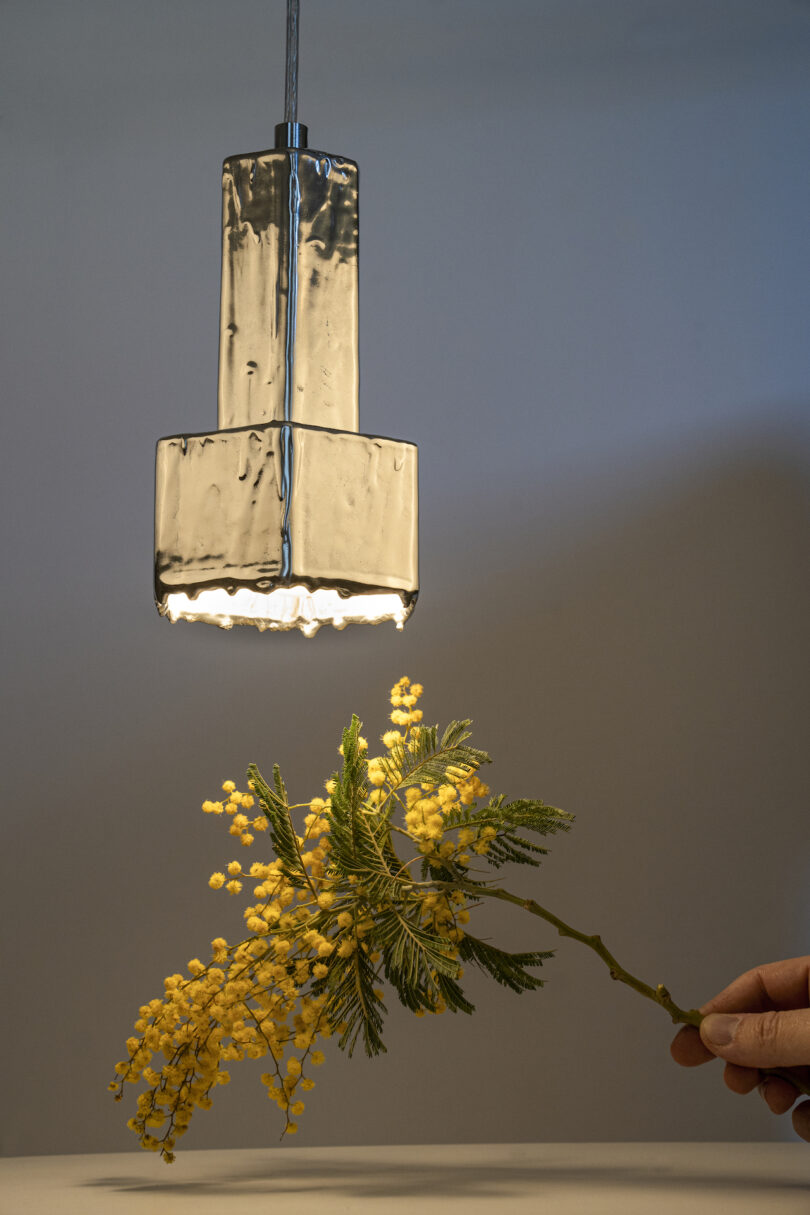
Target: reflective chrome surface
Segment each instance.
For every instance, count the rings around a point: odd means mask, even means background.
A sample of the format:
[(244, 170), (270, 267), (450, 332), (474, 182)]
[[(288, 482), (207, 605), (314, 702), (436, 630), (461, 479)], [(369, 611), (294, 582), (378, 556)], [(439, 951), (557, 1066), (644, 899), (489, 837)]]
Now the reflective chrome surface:
[(271, 151), (225, 160), (223, 171), (223, 242), (218, 426), (223, 429), (274, 420), (291, 420), (343, 430), (358, 429), (358, 174), (355, 162), (304, 149)]
[(298, 629), (311, 636), (325, 622), (342, 629), (347, 623), (392, 620), (401, 629), (417, 599), (417, 449), (412, 443), (358, 434), (358, 348), (357, 319), (358, 257), (357, 166), (351, 161), (300, 148), (286, 148), (226, 159), (223, 172), (223, 253), (218, 431), (160, 439), (156, 460), (155, 591), (159, 611), (171, 619), (198, 620), (221, 625), (250, 624), (262, 629)]
[[(417, 549), (417, 448), (399, 440), (274, 422), (263, 426), (162, 439), (157, 446), (156, 595), (161, 612), (175, 619), (201, 619), (227, 627), (236, 622), (275, 628), (304, 627), (311, 632), (327, 621), (339, 627), (360, 620), (393, 620), (401, 626), (412, 609), (418, 588)], [(269, 595), (276, 589), (297, 588), (294, 606), (287, 597)], [(260, 608), (282, 612), (261, 625)], [(209, 599), (215, 587), (233, 601)]]
[(306, 125), (298, 122), (286, 122), (275, 125), (275, 149), (295, 149), (308, 148), (308, 129)]

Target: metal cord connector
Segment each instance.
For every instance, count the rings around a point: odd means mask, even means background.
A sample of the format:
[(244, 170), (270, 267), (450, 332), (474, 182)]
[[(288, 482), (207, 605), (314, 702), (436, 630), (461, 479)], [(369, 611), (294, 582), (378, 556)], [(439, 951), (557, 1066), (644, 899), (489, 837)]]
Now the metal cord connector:
[(284, 122), (275, 125), (275, 149), (306, 149), (308, 145), (308, 127), (304, 124), (293, 122)]

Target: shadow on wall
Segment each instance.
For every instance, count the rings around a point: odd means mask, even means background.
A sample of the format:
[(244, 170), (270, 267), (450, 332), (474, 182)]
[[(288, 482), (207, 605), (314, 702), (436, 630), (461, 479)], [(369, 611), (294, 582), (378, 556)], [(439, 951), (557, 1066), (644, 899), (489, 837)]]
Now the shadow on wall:
[[(605, 507), (586, 491), (588, 524), (547, 557), (548, 535), (566, 512), (551, 501), (507, 530), (492, 573), (475, 592), (475, 633), (486, 640), (479, 657), (493, 701), (527, 714), (555, 741), (555, 753), (585, 756), (598, 788), (606, 789), (611, 774), (657, 785), (667, 773), (697, 789), (696, 777), (731, 778), (737, 764), (747, 769), (766, 759), (772, 797), (797, 764), (807, 775), (804, 733), (810, 719), (808, 621), (810, 617), (810, 459), (802, 466), (799, 447), (730, 450), (667, 473), (640, 494)], [(713, 778), (703, 787), (709, 796), (721, 790)]]
[[(810, 479), (801, 446), (770, 441), (715, 450), (699, 461), (676, 460), (659, 482), (600, 511), (588, 487), (590, 527), (548, 556), (548, 536), (565, 507), (548, 500), (512, 528), (475, 600), (475, 653), (471, 676), (462, 675), (469, 639), (441, 658), (442, 672), (460, 706), (486, 699), (476, 721), (476, 735), (496, 757), (493, 785), (514, 795), (539, 794), (575, 812), (578, 820), (536, 879), (524, 872), (509, 876), (513, 888), (536, 896), (582, 930), (601, 932), (624, 964), (651, 981), (665, 981), (683, 1005), (699, 1004), (751, 965), (808, 951), (806, 790), (810, 776), (808, 664)], [(559, 1024), (547, 1024), (560, 1055), (542, 1058), (543, 1091), (566, 1092), (566, 1062), (581, 1057), (584, 1024), (590, 1064), (600, 1068), (599, 1090), (558, 1128), (559, 1108), (532, 1114), (537, 1133), (580, 1138), (656, 1138), (723, 1139), (792, 1136), (788, 1125), (727, 1094), (717, 1074), (673, 1075), (668, 1057), (653, 1041), (668, 1032), (644, 1003), (605, 984), (597, 961), (563, 942), (548, 977), (566, 988), (566, 1006), (580, 1010), (578, 1026), (558, 1008)], [(556, 943), (499, 913), (504, 936), (517, 927), (516, 947), (553, 947)], [(511, 1013), (516, 1044), (528, 1041), (533, 1013), (521, 1000)], [(521, 1054), (517, 1044), (511, 1062), (521, 1076)], [(650, 1050), (632, 1036), (648, 1029)], [(634, 1049), (616, 1052), (622, 1039)]]
[[(576, 533), (566, 522), (575, 488), (554, 499), (540, 495), (540, 510), (527, 510), (504, 534), (502, 548), (485, 536), (480, 545), (496, 554), (495, 566), (475, 593), (476, 668), (493, 704), (486, 731), (497, 756), (524, 749), (526, 740), (509, 738), (517, 717), (533, 723), (533, 761), (574, 799), (604, 806), (620, 797), (630, 814), (670, 808), (689, 820), (689, 800), (700, 801), (703, 827), (712, 836), (707, 809), (723, 820), (734, 805), (766, 794), (769, 806), (788, 812), (810, 775), (806, 739), (810, 716), (810, 544), (810, 448), (785, 438), (734, 444), (687, 462), (681, 453), (640, 491), (617, 495), (613, 476), (613, 501), (587, 485)], [(464, 660), (458, 647), (446, 663), (447, 678)], [(654, 836), (662, 825), (658, 816), (647, 820)], [(563, 539), (548, 540), (560, 524)]]
[[(810, 463), (801, 464), (797, 447), (717, 451), (688, 465), (682, 456), (639, 491), (617, 493), (617, 473), (602, 494), (598, 484), (583, 486), (584, 507), (577, 509), (577, 487), (537, 493), (537, 499), (500, 511), (497, 534), (476, 537), (477, 576), (462, 600), (472, 605), (456, 625), (462, 641), (442, 664), (448, 673), (462, 665), (468, 638), (476, 638), (475, 667), (495, 702), (510, 706), (505, 725), (519, 712), (531, 712), (567, 746), (589, 747), (589, 767), (606, 774), (600, 756), (616, 756), (633, 744), (635, 758), (658, 755), (665, 740), (677, 740), (682, 761), (747, 746), (746, 729), (760, 728), (772, 712), (772, 727), (754, 740), (758, 753), (770, 740), (778, 755), (809, 719), (797, 717), (810, 706), (805, 682), (810, 601)], [(424, 611), (429, 613), (433, 570), (425, 576)], [(777, 723), (793, 724), (781, 741)]]

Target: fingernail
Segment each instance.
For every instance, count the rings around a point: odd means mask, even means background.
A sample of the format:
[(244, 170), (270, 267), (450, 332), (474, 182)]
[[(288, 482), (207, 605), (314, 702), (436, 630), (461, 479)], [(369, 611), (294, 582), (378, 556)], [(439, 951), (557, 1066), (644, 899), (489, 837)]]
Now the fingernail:
[(718, 1046), (726, 1046), (733, 1042), (740, 1020), (738, 1016), (722, 1014), (709, 1014), (704, 1019), (701, 1025), (701, 1031), (706, 1040)]

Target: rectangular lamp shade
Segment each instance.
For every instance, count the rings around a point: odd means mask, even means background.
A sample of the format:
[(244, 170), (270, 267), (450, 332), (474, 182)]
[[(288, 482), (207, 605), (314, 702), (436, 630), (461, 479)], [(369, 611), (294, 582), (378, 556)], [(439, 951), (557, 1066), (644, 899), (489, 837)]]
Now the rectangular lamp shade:
[(227, 159), (223, 171), (223, 239), (218, 431), (160, 439), (156, 450), (155, 591), (159, 611), (171, 619), (202, 620), (220, 625), (251, 624), (263, 629), (299, 628), (309, 635), (325, 622), (341, 629), (347, 622), (392, 620), (400, 627), (412, 609), (418, 593), (417, 520), (417, 449), (412, 443), (358, 433), (358, 172), (354, 162), (305, 149), (279, 149)]

